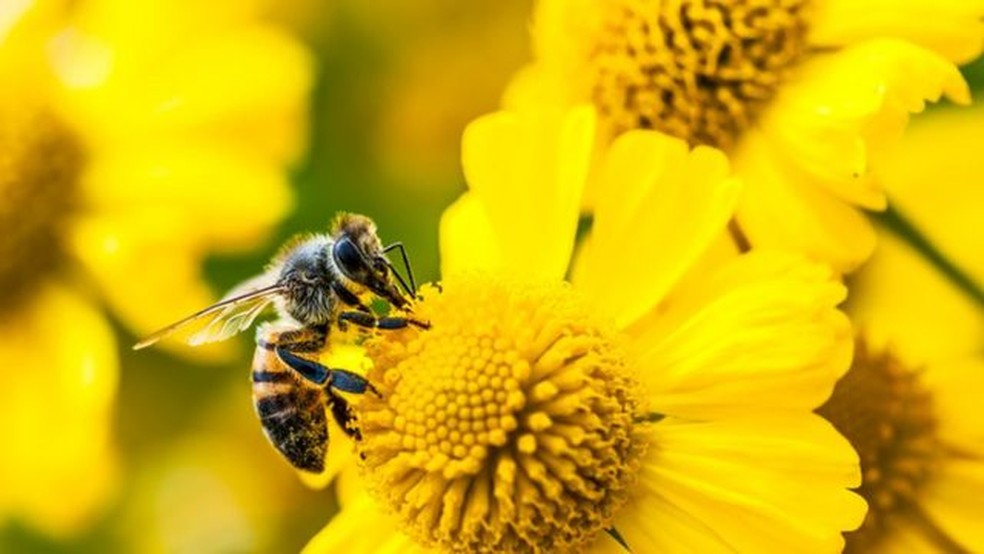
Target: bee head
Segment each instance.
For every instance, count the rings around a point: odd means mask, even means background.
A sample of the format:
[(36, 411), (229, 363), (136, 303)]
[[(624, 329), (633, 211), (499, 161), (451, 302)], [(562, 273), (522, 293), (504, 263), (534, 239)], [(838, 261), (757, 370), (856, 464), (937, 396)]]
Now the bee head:
[(341, 214), (336, 220), (332, 229), (333, 244), (332, 251), (333, 260), (337, 268), (349, 279), (367, 288), (396, 307), (402, 309), (409, 305), (409, 301), (394, 283), (391, 274), (391, 265), (385, 256), (382, 244), (376, 233), (376, 226), (368, 217), (354, 214)]

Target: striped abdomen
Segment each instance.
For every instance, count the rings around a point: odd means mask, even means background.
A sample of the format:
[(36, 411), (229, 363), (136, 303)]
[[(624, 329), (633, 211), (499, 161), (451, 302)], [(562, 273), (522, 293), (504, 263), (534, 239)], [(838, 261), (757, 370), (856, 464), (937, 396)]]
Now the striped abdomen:
[(257, 346), (252, 364), (252, 385), (254, 406), (266, 435), (275, 448), (295, 467), (302, 470), (318, 473), (323, 471), (328, 442), (328, 432), (325, 414), (325, 391), (302, 378), (282, 363), (273, 350), (262, 346)]

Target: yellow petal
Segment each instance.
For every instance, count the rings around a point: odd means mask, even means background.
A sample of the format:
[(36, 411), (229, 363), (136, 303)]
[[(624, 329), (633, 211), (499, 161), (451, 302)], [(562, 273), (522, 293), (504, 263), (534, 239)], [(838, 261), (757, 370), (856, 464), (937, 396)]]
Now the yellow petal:
[(393, 552), (420, 553), (427, 552), (398, 531), (392, 518), (383, 512), (367, 495), (363, 494), (348, 505), (332, 519), (330, 523), (315, 536), (303, 549), (303, 554), (333, 554), (339, 552), (354, 552), (379, 554)]
[[(862, 522), (866, 509), (863, 499), (846, 489), (860, 484), (860, 471), (857, 458), (847, 441), (817, 415), (803, 414), (785, 417), (770, 415), (704, 423), (667, 420), (654, 426), (654, 447), (647, 454), (639, 479), (640, 496), (622, 511), (638, 510), (646, 513), (651, 498), (664, 505), (645, 522), (651, 542), (633, 544), (637, 537), (625, 537), (635, 551), (688, 551), (692, 544), (707, 545), (711, 540), (701, 543), (664, 538), (666, 529), (691, 528), (691, 538), (703, 533), (735, 552), (839, 552), (843, 547), (842, 531), (854, 529)], [(622, 530), (620, 513), (613, 525)]]
[(868, 179), (873, 158), (901, 134), (910, 113), (923, 111), (926, 101), (937, 101), (943, 94), (958, 102), (968, 103), (970, 98), (967, 86), (956, 67), (945, 59), (923, 48), (898, 40), (880, 39), (867, 41), (827, 55), (818, 55), (803, 63), (770, 105), (759, 124), (779, 158), (787, 161), (794, 173), (789, 175), (790, 179), (824, 187), (847, 202), (871, 209), (882, 209), (885, 202), (882, 190)]
[[(618, 512), (614, 525), (632, 552), (655, 552), (671, 554), (676, 553), (686, 554), (699, 552), (710, 554), (736, 552), (732, 547), (696, 514), (692, 514), (680, 508), (646, 484), (642, 484), (631, 502)], [(625, 554), (625, 548), (604, 534), (598, 538), (596, 546), (591, 549), (592, 554)]]
[(665, 312), (631, 330), (639, 377), (648, 389), (653, 410), (665, 414), (698, 419), (764, 411), (794, 410), (809, 411), (826, 401), (837, 378), (849, 367), (853, 343), (849, 322), (835, 307), (845, 296), (844, 288), (824, 266), (807, 263), (794, 255), (754, 250), (686, 289), (692, 293), (673, 300)]
[(476, 270), (491, 271), (504, 266), (499, 244), (496, 238), (484, 206), (471, 192), (467, 192), (444, 211), (441, 218), (439, 232), (441, 268), (441, 274), (446, 277), (463, 271)]
[(181, 142), (154, 142), (119, 148), (96, 159), (84, 176), (82, 186), (88, 211), (120, 224), (120, 234), (129, 232), (125, 224), (160, 225), (156, 235), (218, 251), (254, 250), (271, 228), (281, 220), (292, 207), (292, 197), (286, 178), (278, 168), (230, 149), (220, 143), (196, 140)]
[(802, 172), (786, 160), (773, 141), (758, 131), (749, 131), (743, 141), (742, 148), (734, 155), (735, 171), (745, 186), (737, 212), (737, 220), (748, 239), (755, 247), (780, 248), (804, 253), (814, 260), (829, 263), (840, 272), (850, 272), (870, 256), (875, 247), (875, 234), (868, 220), (857, 209), (838, 198), (816, 183), (801, 179)]
[(503, 271), (521, 271), (525, 274), (560, 279), (566, 272), (573, 248), (578, 219), (581, 193), (587, 176), (594, 136), (594, 111), (588, 107), (579, 107), (563, 114), (551, 111), (499, 112), (480, 118), (469, 125), (462, 138), (462, 155), (464, 171), (469, 188), (482, 205), (499, 248)]
[(971, 453), (980, 459), (984, 459), (984, 416), (980, 409), (980, 391), (984, 390), (984, 361), (978, 352), (971, 355), (948, 359), (925, 359), (913, 367), (926, 368), (920, 374), (920, 379), (933, 395), (934, 416), (937, 423), (937, 433), (943, 443), (952, 446), (961, 452)]
[(651, 131), (634, 131), (619, 137), (611, 147), (601, 177), (605, 193), (598, 198), (589, 247), (578, 257), (575, 285), (585, 291), (603, 308), (611, 313), (620, 327), (629, 325), (658, 303), (687, 270), (698, 260), (724, 228), (734, 209), (739, 189), (737, 182), (730, 178), (727, 160), (723, 153), (705, 146), (690, 151), (684, 141)]
[(5, 476), (0, 492), (0, 512), (21, 518), (37, 528), (53, 534), (66, 534), (78, 531), (98, 515), (113, 487), (117, 470), (111, 441), (112, 407), (116, 391), (118, 366), (115, 340), (111, 329), (100, 313), (74, 292), (55, 284), (46, 284), (33, 303), (1, 323), (0, 357), (5, 367), (0, 373), (0, 403), (5, 407), (0, 429), (4, 439), (3, 454), (0, 458), (0, 474)]
[[(172, 220), (169, 211), (119, 215), (113, 218), (95, 217), (79, 221), (71, 235), (73, 252), (100, 286), (105, 299), (124, 323), (140, 335), (144, 335), (193, 313), (213, 303), (218, 298), (204, 283), (201, 273), (200, 261), (203, 253), (196, 244), (171, 235)], [(196, 348), (166, 340), (160, 346), (190, 357), (210, 361), (228, 360), (234, 349), (232, 342), (218, 343)]]
[(984, 44), (984, 2), (978, 0), (825, 0), (816, 4), (810, 20), (810, 43), (819, 46), (841, 46), (876, 37), (892, 37), (906, 40), (931, 49), (957, 63), (966, 63), (979, 55)]
[(979, 459), (948, 460), (933, 479), (925, 485), (925, 489), (921, 495), (922, 503), (927, 514), (946, 534), (970, 552), (979, 551), (984, 547), (984, 531), (980, 524), (980, 502), (984, 495), (984, 463)]
[[(857, 274), (849, 313), (859, 329), (875, 347), (886, 347), (915, 367), (937, 360), (944, 360), (959, 354), (979, 351), (984, 330), (984, 312), (918, 254), (894, 235), (882, 232), (879, 237), (879, 249), (869, 263)], [(936, 211), (942, 220), (959, 228), (977, 225), (977, 215), (965, 220), (945, 211)], [(960, 240), (965, 244), (966, 259), (977, 259), (971, 242), (975, 242), (973, 232)], [(972, 207), (966, 210), (968, 216), (975, 211)]]
[[(77, 60), (77, 56), (89, 53), (95, 46), (85, 43), (102, 39), (80, 34), (62, 37), (55, 61), (67, 86), (65, 100), (71, 107), (70, 118), (77, 120), (76, 127), (89, 133), (88, 142), (104, 149), (130, 143), (135, 137), (179, 140), (189, 135), (214, 140), (239, 149), (246, 155), (277, 163), (293, 160), (300, 152), (306, 135), (304, 107), (311, 84), (311, 61), (306, 51), (289, 36), (271, 27), (245, 23), (235, 29), (196, 37), (129, 73), (123, 68), (115, 67), (96, 88), (77, 74), (83, 67), (100, 65), (92, 60)], [(108, 50), (104, 55), (117, 59), (128, 55), (129, 43), (103, 44)]]
[(934, 537), (928, 536), (925, 531), (925, 524), (920, 521), (914, 521), (920, 516), (911, 516), (907, 517), (903, 515), (882, 540), (874, 545), (871, 552), (879, 554), (903, 553), (910, 554), (940, 554), (940, 546)]

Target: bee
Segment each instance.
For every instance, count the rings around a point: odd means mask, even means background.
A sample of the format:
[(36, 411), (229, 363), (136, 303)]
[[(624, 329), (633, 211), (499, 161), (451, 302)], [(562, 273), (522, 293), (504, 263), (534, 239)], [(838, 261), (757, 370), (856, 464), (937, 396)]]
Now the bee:
[[(257, 317), (272, 303), (280, 319), (258, 325), (251, 373), (253, 402), (263, 430), (273, 446), (297, 469), (315, 473), (323, 473), (329, 440), (326, 412), (354, 439), (360, 439), (350, 404), (338, 391), (359, 394), (378, 391), (363, 377), (346, 369), (326, 367), (318, 361), (318, 355), (326, 346), (333, 329), (343, 330), (350, 324), (373, 329), (399, 329), (412, 325), (425, 328), (430, 325), (411, 316), (416, 287), (405, 248), (398, 242), (383, 247), (371, 218), (343, 212), (335, 218), (329, 233), (295, 237), (284, 245), (262, 274), (237, 286), (217, 303), (153, 333), (135, 345), (133, 349), (142, 349), (181, 329), (201, 327), (187, 338), (188, 344), (195, 345), (224, 340), (250, 327)], [(377, 316), (369, 306), (375, 298), (387, 302), (399, 315)], [(399, 250), (407, 276), (405, 281), (385, 254)]]

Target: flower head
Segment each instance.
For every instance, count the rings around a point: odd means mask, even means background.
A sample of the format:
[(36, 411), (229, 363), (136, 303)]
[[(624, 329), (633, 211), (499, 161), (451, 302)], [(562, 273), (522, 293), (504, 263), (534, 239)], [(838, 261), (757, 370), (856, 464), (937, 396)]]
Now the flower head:
[[(535, 62), (520, 74), (508, 94), (508, 104), (523, 105), (566, 101), (569, 105), (589, 101), (600, 110), (600, 135), (607, 140), (631, 129), (656, 129), (697, 144), (724, 148), (747, 187), (735, 217), (752, 245), (792, 247), (847, 272), (857, 267), (874, 249), (874, 232), (857, 209), (880, 210), (886, 206), (886, 196), (875, 178), (880, 152), (903, 130), (908, 114), (945, 95), (957, 102), (969, 102), (969, 92), (953, 62), (966, 62), (979, 54), (984, 43), (983, 8), (978, 2), (912, 2), (902, 6), (881, 1), (791, 0), (664, 1), (660, 0), (542, 0), (537, 3), (534, 30)], [(597, 182), (589, 193), (589, 205), (602, 194)]]
[(757, 252), (719, 263), (709, 254), (731, 215), (739, 191), (722, 153), (652, 132), (634, 131), (615, 141), (600, 173), (611, 184), (612, 198), (599, 204), (591, 230), (570, 271), (580, 200), (592, 153), (593, 111), (581, 107), (566, 115), (501, 112), (475, 121), (466, 132), (463, 153), (470, 190), (444, 214), (441, 231), (444, 280), (426, 291), (414, 311), (430, 320), (430, 329), (408, 329), (376, 337), (368, 345), (380, 398), (367, 396), (356, 407), (363, 438), (357, 445), (368, 490), (390, 516), (380, 518), (372, 502), (354, 501), (309, 546), (309, 551), (327, 551), (358, 536), (364, 550), (402, 545), (406, 538), (363, 530), (390, 520), (420, 545), (456, 551), (540, 551), (618, 547), (617, 540), (635, 550), (760, 550), (779, 546), (839, 550), (841, 530), (853, 529), (863, 518), (864, 502), (846, 489), (859, 483), (856, 457), (842, 437), (811, 411), (823, 402), (850, 359), (850, 331), (845, 317), (834, 308), (845, 294), (829, 271), (784, 254)]
[[(984, 535), (975, 522), (984, 478), (984, 439), (978, 394), (984, 385), (984, 368), (980, 347), (984, 329), (984, 316), (978, 303), (929, 266), (909, 247), (893, 236), (882, 232), (877, 253), (857, 275), (851, 314), (858, 325), (861, 346), (848, 373), (819, 412), (843, 432), (859, 453), (863, 477), (859, 491), (868, 501), (871, 510), (859, 531), (847, 534), (847, 548), (851, 552), (934, 551), (977, 551), (984, 545)], [(892, 154), (885, 184), (954, 259), (960, 260), (977, 280), (984, 274), (971, 228), (978, 224), (976, 206), (980, 206), (978, 151), (968, 140), (984, 121), (984, 112), (976, 108), (958, 117), (944, 111), (920, 121)]]

